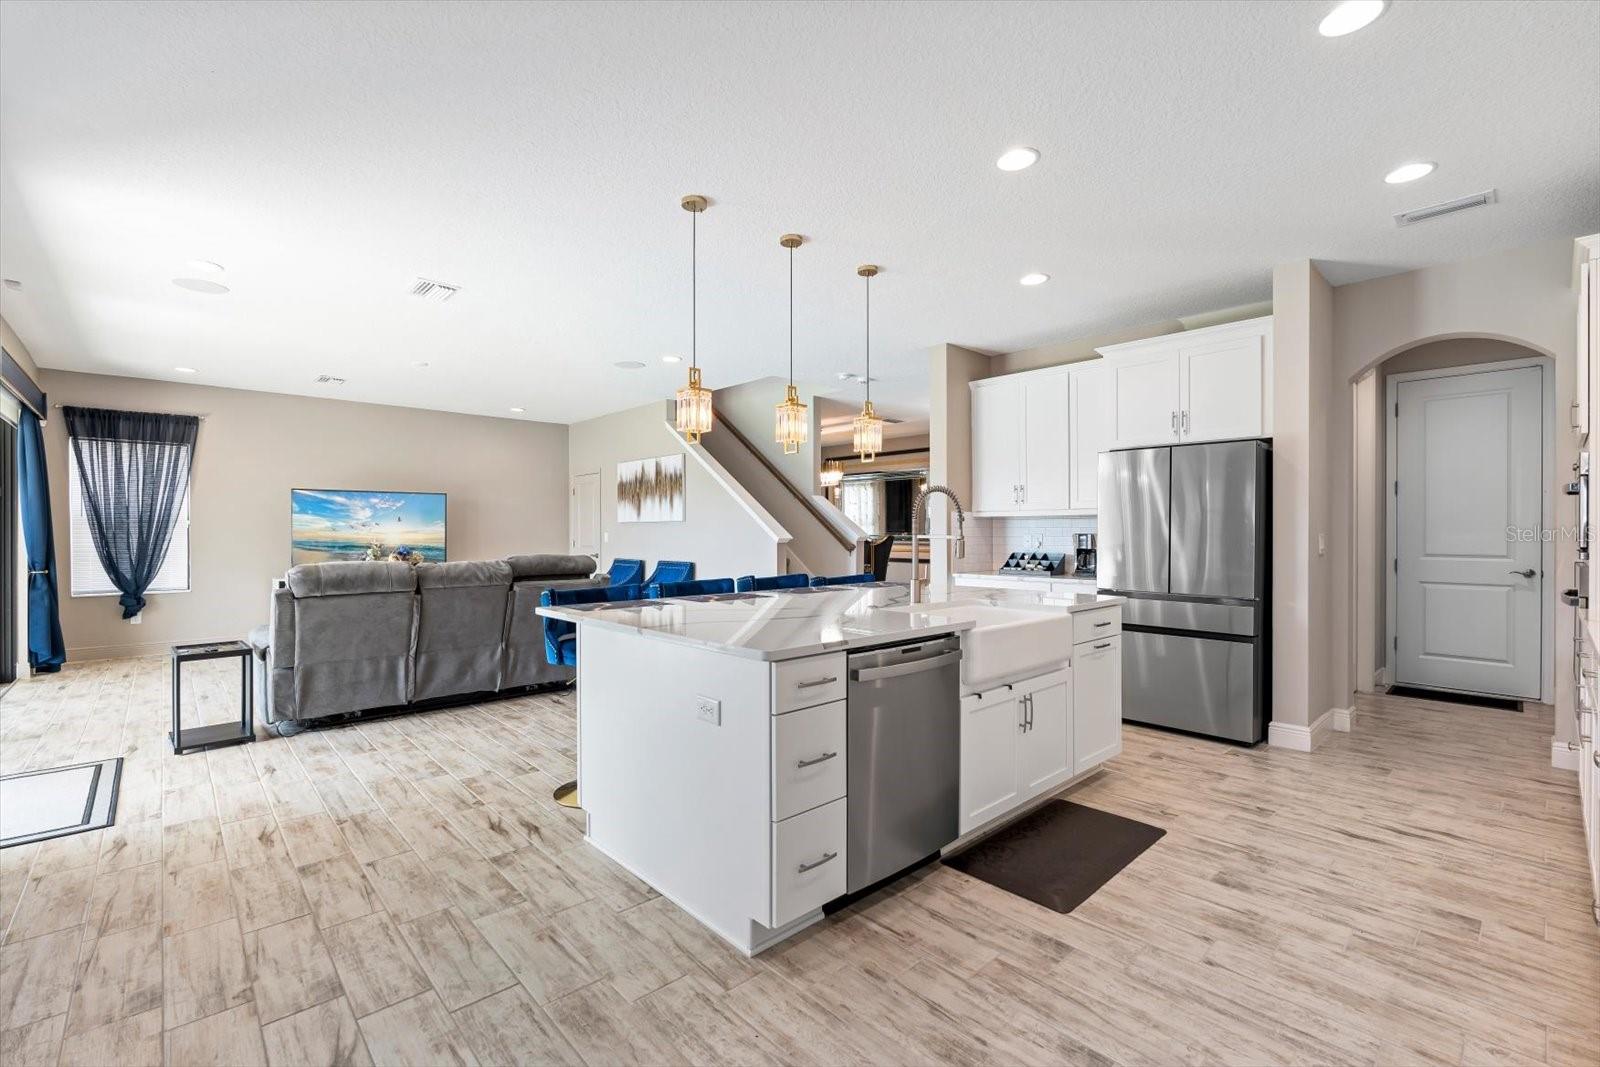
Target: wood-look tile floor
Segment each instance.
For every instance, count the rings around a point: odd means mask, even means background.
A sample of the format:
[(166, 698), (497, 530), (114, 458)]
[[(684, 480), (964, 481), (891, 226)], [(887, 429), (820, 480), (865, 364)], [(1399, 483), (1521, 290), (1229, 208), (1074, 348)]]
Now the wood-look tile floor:
[(406, 717), (176, 758), (166, 749), (168, 679), (162, 659), (92, 663), (16, 686), (0, 704), (0, 764), (6, 772), (125, 755), (121, 805), (114, 828), (0, 852), (0, 1026), (5, 1064), (888, 1063), (1594, 1063), (1600, 1046), (1600, 934), (1589, 916), (1574, 778), (1548, 768), (1549, 708), (1519, 714), (1379, 698), (1361, 700), (1355, 729), (1313, 754), (1233, 747), (1129, 728), (1124, 753), (1074, 799), (1165, 827), (1169, 834), (1070, 916), (1057, 915), (943, 867), (927, 869), (750, 962), (582, 843), (576, 819), (550, 802), (550, 788), (573, 773), (570, 692)]

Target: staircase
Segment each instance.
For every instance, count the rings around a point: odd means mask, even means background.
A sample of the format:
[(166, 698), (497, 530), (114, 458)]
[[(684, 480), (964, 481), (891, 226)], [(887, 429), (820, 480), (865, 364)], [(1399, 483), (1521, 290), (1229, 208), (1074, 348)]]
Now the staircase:
[(745, 434), (719, 410), (714, 413), (715, 430), (701, 438), (701, 446), (767, 511), (789, 532), (791, 539), (786, 546), (790, 571), (801, 571), (814, 575), (839, 575), (861, 571), (863, 532), (825, 498), (795, 484), (777, 468)]

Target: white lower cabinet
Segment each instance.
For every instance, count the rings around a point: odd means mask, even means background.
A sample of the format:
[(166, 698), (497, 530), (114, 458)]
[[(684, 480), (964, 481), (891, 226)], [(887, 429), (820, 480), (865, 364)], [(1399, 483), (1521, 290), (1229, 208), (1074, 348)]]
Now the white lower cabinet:
[(1079, 774), (1119, 754), (1122, 748), (1121, 697), (1121, 636), (1111, 637), (1076, 645), (1074, 649), (1072, 677), (1074, 707), (1072, 748), (1074, 759), (1072, 774)]
[(1017, 768), (1017, 741), (1021, 727), (1021, 706), (1012, 689), (1002, 688), (964, 697), (962, 701), (959, 833), (963, 834), (1014, 807), (1019, 799)]
[(779, 927), (798, 919), (846, 892), (846, 868), (845, 847), (847, 831), (846, 799), (841, 799), (773, 824), (772, 831), (773, 881), (771, 926)]
[(1074, 772), (1073, 752), (1072, 695), (1068, 678), (1053, 683), (1023, 695), (1023, 723), (1018, 742), (1018, 783), (1021, 790), (1031, 797), (1069, 780)]

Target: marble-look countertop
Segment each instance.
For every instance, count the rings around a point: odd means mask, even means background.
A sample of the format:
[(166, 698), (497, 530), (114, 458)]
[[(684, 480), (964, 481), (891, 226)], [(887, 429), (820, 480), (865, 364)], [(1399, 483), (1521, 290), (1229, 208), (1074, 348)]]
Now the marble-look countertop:
[(911, 607), (909, 586), (903, 583), (872, 583), (851, 586), (540, 608), (538, 614), (579, 624), (636, 633), (648, 638), (667, 640), (760, 660), (785, 660), (969, 630), (977, 623), (957, 609), (964, 605), (1068, 614), (1123, 603), (1122, 597), (1089, 594), (1053, 598), (1045, 590), (956, 588), (949, 597)]

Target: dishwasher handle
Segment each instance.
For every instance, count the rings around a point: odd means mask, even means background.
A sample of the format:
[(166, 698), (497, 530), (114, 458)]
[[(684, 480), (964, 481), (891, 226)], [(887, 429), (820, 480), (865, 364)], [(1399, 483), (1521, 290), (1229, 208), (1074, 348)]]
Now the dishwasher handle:
[(960, 650), (953, 650), (939, 655), (907, 662), (876, 667), (850, 669), (851, 681), (866, 682), (884, 680), (942, 668), (960, 660)]

